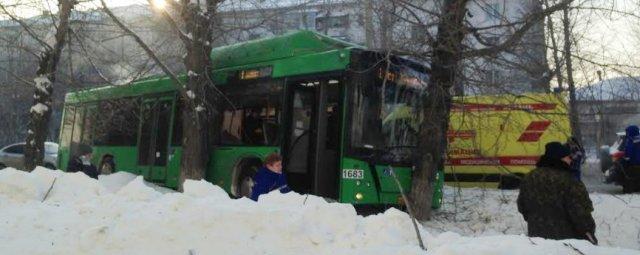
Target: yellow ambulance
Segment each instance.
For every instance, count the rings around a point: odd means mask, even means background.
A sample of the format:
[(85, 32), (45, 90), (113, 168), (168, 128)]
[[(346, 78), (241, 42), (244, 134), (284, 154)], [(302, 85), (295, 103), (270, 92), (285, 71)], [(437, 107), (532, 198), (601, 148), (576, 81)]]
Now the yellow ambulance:
[(445, 165), (445, 182), (449, 185), (465, 187), (489, 187), (514, 188), (518, 185), (520, 178), (534, 168), (539, 156), (543, 154), (545, 144), (552, 141), (566, 142), (571, 133), (568, 110), (563, 94), (551, 93), (528, 93), (530, 94), (510, 95), (470, 96), (455, 98), (451, 110), (449, 130), (447, 134), (448, 142), (448, 150)]

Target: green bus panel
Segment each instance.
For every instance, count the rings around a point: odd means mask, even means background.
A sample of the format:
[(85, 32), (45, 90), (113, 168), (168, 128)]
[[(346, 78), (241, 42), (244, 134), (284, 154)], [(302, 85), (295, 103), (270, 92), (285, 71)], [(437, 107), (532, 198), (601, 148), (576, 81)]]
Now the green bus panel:
[[(363, 161), (350, 158), (344, 158), (343, 160), (341, 173), (349, 169), (355, 169), (364, 170), (364, 174), (362, 179), (350, 179), (341, 174), (340, 181), (340, 202), (359, 204), (398, 204), (401, 195), (398, 186), (389, 171), (385, 171), (389, 166), (375, 165), (375, 175), (369, 164)], [(405, 192), (410, 192), (412, 169), (407, 167), (394, 167), (395, 173)], [(363, 198), (357, 200), (356, 196), (359, 192)]]
[[(366, 162), (350, 158), (343, 158), (340, 174), (339, 201), (344, 203), (361, 204), (374, 204), (379, 203), (379, 198), (374, 178), (371, 170), (369, 166)], [(344, 171), (350, 169), (365, 170), (362, 179), (348, 179), (343, 175)], [(362, 198), (357, 200), (356, 194), (361, 194)]]

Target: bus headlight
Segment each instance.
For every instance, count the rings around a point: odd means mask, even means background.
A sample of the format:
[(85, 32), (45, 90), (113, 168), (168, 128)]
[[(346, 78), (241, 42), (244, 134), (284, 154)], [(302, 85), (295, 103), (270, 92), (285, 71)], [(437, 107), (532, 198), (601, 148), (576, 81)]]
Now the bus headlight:
[(355, 194), (355, 198), (358, 200), (362, 200), (363, 198), (363, 194), (358, 192), (358, 193)]

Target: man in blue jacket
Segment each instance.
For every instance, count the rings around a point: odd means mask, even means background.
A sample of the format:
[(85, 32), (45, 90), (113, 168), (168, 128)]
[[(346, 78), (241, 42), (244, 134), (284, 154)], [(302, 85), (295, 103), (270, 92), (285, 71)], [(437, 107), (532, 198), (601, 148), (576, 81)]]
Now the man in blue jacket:
[(264, 166), (260, 168), (254, 177), (254, 185), (252, 190), (251, 199), (257, 201), (260, 195), (265, 194), (277, 189), (282, 193), (286, 193), (292, 190), (288, 186), (285, 174), (282, 171), (282, 157), (274, 152), (266, 157)]

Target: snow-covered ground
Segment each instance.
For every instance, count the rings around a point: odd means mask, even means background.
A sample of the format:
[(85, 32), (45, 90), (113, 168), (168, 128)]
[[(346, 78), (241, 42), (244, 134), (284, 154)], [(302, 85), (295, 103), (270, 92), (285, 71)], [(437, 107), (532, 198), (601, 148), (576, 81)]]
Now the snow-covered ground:
[[(450, 187), (446, 187), (443, 207), (434, 214), (433, 220), (424, 223), (428, 230), (433, 233), (451, 231), (470, 236), (481, 236), (505, 234), (526, 234), (526, 223), (517, 210), (516, 200), (518, 195), (518, 190), (472, 189), (457, 189)], [(596, 236), (599, 240), (600, 245), (622, 247), (633, 249), (640, 249), (640, 194), (622, 194), (622, 187), (602, 183), (602, 174), (598, 159), (589, 158), (583, 168), (582, 179), (590, 192), (590, 196), (594, 206), (593, 216), (596, 222)]]
[[(424, 224), (431, 233), (450, 231), (469, 236), (508, 235), (526, 234), (526, 223), (517, 210), (516, 200), (518, 195), (518, 190), (472, 189), (458, 189), (445, 187), (445, 202), (442, 208), (435, 212), (433, 219)], [(593, 216), (596, 222), (596, 236), (599, 240), (600, 245), (640, 249), (640, 194), (627, 195), (591, 193), (590, 197), (594, 205)]]
[[(436, 216), (441, 224), (429, 223), (420, 230), (430, 251), (424, 252), (418, 246), (411, 222), (406, 213), (391, 209), (382, 214), (365, 217), (358, 216), (351, 205), (327, 202), (321, 198), (290, 193), (286, 194), (273, 193), (262, 197), (259, 204), (247, 199), (230, 199), (222, 189), (204, 181), (190, 181), (185, 184), (185, 193), (169, 192), (146, 183), (140, 178), (120, 173), (94, 180), (81, 173), (66, 173), (39, 168), (30, 173), (10, 169), (0, 170), (0, 254), (368, 254), (421, 254), (444, 255), (467, 254), (590, 254), (597, 255), (640, 254), (640, 252), (628, 249), (597, 246), (579, 240), (552, 241), (520, 235), (524, 227), (515, 214), (498, 208), (513, 208), (501, 198), (515, 195), (493, 191), (469, 190), (471, 197), (457, 207), (461, 213), (456, 220), (468, 219), (467, 223), (443, 220), (454, 207), (449, 204)], [(619, 214), (639, 214), (635, 209), (625, 209), (608, 196), (595, 195), (596, 205), (601, 211), (604, 205), (616, 210), (608, 218), (596, 209), (598, 219), (618, 219), (620, 224), (610, 222), (610, 235), (615, 228), (624, 225), (628, 218)], [(438, 233), (436, 227), (472, 235), (483, 233), (481, 237), (467, 237), (451, 232)], [(629, 200), (629, 208), (637, 203), (634, 197), (623, 197)], [(603, 234), (599, 234), (600, 240), (614, 243)], [(632, 248), (637, 247), (626, 241), (618, 244)], [(455, 190), (447, 189), (447, 197), (452, 196)], [(629, 220), (626, 224), (633, 225), (638, 229), (636, 222)], [(509, 235), (501, 234), (503, 226), (506, 230)], [(49, 195), (45, 195), (56, 179)], [(509, 217), (495, 217), (502, 213)]]

